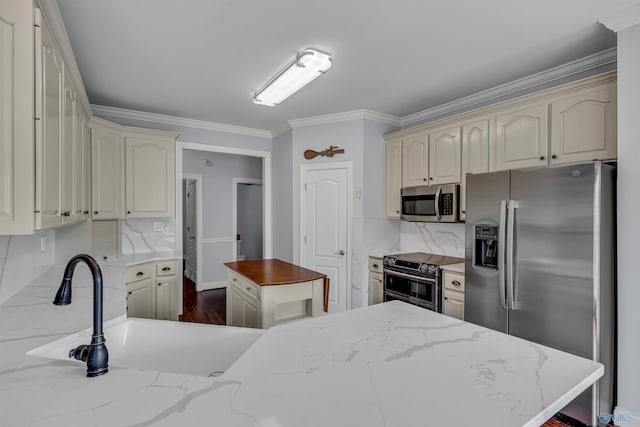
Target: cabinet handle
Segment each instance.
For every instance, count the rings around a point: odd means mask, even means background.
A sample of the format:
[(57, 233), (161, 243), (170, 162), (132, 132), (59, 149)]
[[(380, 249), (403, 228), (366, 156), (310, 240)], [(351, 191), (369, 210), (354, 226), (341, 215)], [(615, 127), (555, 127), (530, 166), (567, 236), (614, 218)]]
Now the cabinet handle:
[(70, 216), (70, 212), (68, 211), (66, 211), (61, 214), (61, 215), (66, 217)]
[(545, 160), (545, 156), (540, 156), (540, 160)]
[(425, 178), (423, 178), (423, 181), (427, 181), (427, 179)]
[(131, 214), (131, 211), (127, 211), (127, 214)]
[(85, 215), (88, 215), (89, 213), (89, 211), (83, 211), (84, 216)]
[(430, 177), (429, 180), (433, 180), (433, 177)]
[(455, 280), (451, 282), (453, 285), (458, 287), (462, 285), (461, 284), (459, 281)]
[(137, 272), (136, 276), (139, 277), (143, 275), (145, 273), (141, 272)]
[(395, 212), (399, 214), (401, 212), (399, 210), (395, 210), (397, 211)]
[(557, 157), (554, 153), (551, 157), (552, 159), (556, 159)]
[(95, 214), (93, 215), (96, 215), (100, 212), (97, 211), (92, 212)]
[(377, 269), (380, 267), (378, 266), (380, 265), (376, 264), (371, 265), (373, 266), (373, 268)]
[(132, 295), (132, 292), (130, 291), (129, 290), (128, 295)]
[(444, 300), (448, 300), (448, 297), (444, 297)]
[(466, 210), (462, 210), (461, 213), (465, 214), (466, 212)]
[(171, 268), (169, 267), (166, 267), (162, 268), (162, 271), (170, 271)]
[(158, 283), (157, 285), (158, 287), (162, 286), (162, 283)]

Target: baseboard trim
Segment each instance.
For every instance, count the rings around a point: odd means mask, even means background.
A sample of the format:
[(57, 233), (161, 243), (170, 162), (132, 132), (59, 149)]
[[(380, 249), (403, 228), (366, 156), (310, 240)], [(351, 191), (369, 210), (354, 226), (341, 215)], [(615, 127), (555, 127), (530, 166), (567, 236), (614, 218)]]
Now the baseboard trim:
[(227, 286), (227, 282), (225, 281), (217, 281), (215, 282), (207, 282), (203, 283), (200, 285), (196, 284), (196, 289), (197, 291), (201, 291), (215, 289), (226, 288)]
[(625, 409), (618, 406), (615, 408), (612, 420), (616, 426), (623, 427), (640, 427), (640, 412), (633, 412)]

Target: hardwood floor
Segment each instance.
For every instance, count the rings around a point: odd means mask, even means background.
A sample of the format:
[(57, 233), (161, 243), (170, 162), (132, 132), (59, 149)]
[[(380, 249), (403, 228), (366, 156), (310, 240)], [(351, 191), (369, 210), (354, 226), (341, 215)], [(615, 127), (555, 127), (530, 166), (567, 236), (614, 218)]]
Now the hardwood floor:
[(184, 276), (183, 285), (183, 313), (179, 321), (222, 325), (226, 324), (226, 289), (217, 289), (198, 292), (197, 293), (194, 282)]

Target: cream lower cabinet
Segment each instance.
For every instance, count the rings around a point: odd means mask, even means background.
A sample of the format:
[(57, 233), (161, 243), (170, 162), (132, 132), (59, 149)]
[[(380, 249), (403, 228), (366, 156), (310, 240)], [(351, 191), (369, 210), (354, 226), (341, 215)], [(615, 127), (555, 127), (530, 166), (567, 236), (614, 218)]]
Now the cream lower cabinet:
[(465, 283), (463, 274), (456, 273), (448, 271), (443, 271), (443, 314), (462, 320), (464, 320), (464, 300), (465, 302), (464, 289)]
[(127, 291), (127, 317), (137, 317), (164, 320), (178, 320), (179, 305), (178, 284), (176, 276), (177, 261), (160, 261), (146, 263), (128, 267), (125, 274)]
[(383, 271), (382, 258), (376, 257), (369, 257), (369, 291), (371, 295), (370, 301), (371, 305), (382, 303), (384, 300)]
[(322, 279), (306, 282), (291, 284), (260, 286), (233, 270), (227, 269), (228, 283), (227, 287), (226, 318), (227, 325), (232, 326), (258, 328), (266, 329), (270, 327), (306, 318), (323, 315), (323, 296), (324, 288)]

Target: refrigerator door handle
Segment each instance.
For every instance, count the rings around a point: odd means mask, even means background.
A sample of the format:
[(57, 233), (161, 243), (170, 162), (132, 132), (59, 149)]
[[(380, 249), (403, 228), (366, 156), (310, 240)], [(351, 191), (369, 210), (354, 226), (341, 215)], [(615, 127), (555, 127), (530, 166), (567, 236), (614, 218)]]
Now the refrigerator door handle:
[(435, 213), (438, 221), (441, 221), (440, 204), (441, 186), (438, 186), (438, 189), (436, 190), (435, 199)]
[(518, 202), (514, 200), (509, 200), (508, 203), (506, 248), (506, 266), (507, 288), (507, 293), (508, 309), (512, 310), (516, 310), (520, 308), (515, 296), (514, 264), (514, 254), (516, 249), (514, 236), (515, 220), (515, 211), (518, 206)]
[(507, 201), (503, 199), (500, 203), (500, 212), (498, 230), (498, 266), (499, 288), (499, 302), (501, 307), (507, 309), (506, 288), (506, 265), (505, 261), (506, 235), (506, 227)]

